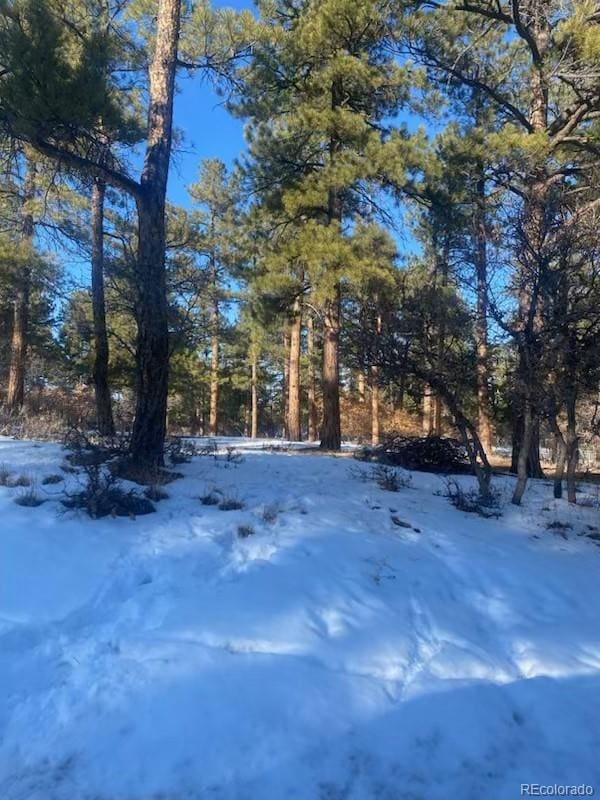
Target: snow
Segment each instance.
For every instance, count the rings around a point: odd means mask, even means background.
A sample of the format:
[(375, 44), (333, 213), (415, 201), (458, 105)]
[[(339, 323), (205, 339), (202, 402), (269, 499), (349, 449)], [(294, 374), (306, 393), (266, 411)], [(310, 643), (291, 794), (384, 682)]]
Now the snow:
[[(96, 520), (60, 510), (60, 486), (37, 486), (48, 502), (35, 509), (14, 504), (19, 489), (0, 487), (0, 798), (6, 800), (399, 800), (507, 800), (520, 796), (520, 783), (592, 784), (600, 792), (600, 546), (588, 535), (599, 523), (597, 508), (572, 508), (553, 498), (546, 482), (534, 483), (521, 509), (509, 505), (511, 478), (497, 479), (506, 499), (500, 519), (486, 519), (456, 511), (443, 496), (442, 477), (414, 473), (411, 486), (393, 494), (356, 477), (356, 460), (304, 452), (268, 452), (270, 441), (220, 440), (244, 453), (240, 462), (204, 456), (178, 468), (186, 477), (167, 486), (169, 496), (152, 516)], [(57, 470), (64, 455), (59, 446), (0, 439), (0, 462), (39, 481)], [(224, 512), (197, 499), (212, 488), (241, 499), (245, 508)], [(241, 539), (236, 531), (241, 524), (253, 525), (255, 534)], [(557, 519), (571, 528), (547, 529)], [(394, 525), (393, 515), (411, 527)]]

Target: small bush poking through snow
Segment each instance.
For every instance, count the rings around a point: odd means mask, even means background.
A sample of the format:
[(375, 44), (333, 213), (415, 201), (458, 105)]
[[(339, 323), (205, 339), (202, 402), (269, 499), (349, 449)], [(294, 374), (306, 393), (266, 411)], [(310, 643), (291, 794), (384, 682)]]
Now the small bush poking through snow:
[(197, 447), (195, 451), (195, 455), (202, 457), (213, 457), (216, 461), (218, 454), (218, 447), (215, 441), (211, 440), (208, 443), (200, 447)]
[(218, 508), (223, 511), (240, 510), (244, 508), (244, 503), (240, 499), (233, 495), (224, 496), (220, 503), (219, 502)]
[(569, 539), (568, 538), (566, 531), (571, 530), (573, 526), (569, 523), (566, 523), (559, 520), (554, 520), (547, 524), (546, 528), (551, 531), (565, 539)]
[(263, 521), (269, 524), (274, 524), (278, 517), (279, 512), (279, 508), (277, 504), (274, 503), (265, 505), (263, 509), (262, 516)]
[(10, 487), (30, 487), (32, 484), (32, 479), (28, 476), (24, 474), (21, 474), (13, 478), (9, 478), (6, 485)]
[(373, 481), (383, 490), (388, 491), (397, 492), (404, 488), (410, 487), (412, 480), (412, 476), (400, 473), (392, 467), (382, 465), (378, 465), (369, 470), (356, 469), (352, 468), (349, 474), (355, 478), (367, 482)]
[(0, 486), (9, 486), (9, 479), (12, 473), (10, 469), (3, 463), (0, 467)]
[(219, 492), (213, 489), (207, 492), (199, 498), (201, 503), (207, 506), (214, 505), (218, 505), (220, 502)]
[(124, 516), (133, 517), (154, 512), (155, 508), (150, 500), (137, 494), (133, 491), (127, 492), (119, 485), (115, 476), (97, 465), (90, 465), (85, 470), (86, 482), (81, 491), (71, 494), (67, 494), (62, 501), (65, 508), (75, 510), (79, 509), (83, 510), (91, 517), (95, 519), (107, 516)]
[(43, 478), (42, 485), (54, 485), (60, 483), (65, 479), (61, 475), (57, 474), (52, 474)]
[(203, 452), (199, 450), (193, 442), (188, 441), (181, 439), (174, 439), (167, 447), (166, 452), (171, 463), (175, 465), (179, 464), (190, 463), (193, 457), (201, 454), (202, 456)]
[(411, 476), (402, 475), (392, 468), (382, 465), (380, 465), (372, 469), (371, 477), (381, 489), (393, 492), (397, 492), (404, 488), (408, 488), (412, 481)]
[(240, 524), (237, 530), (239, 538), (246, 538), (250, 536), (255, 534), (255, 529), (253, 525), (249, 524)]
[(238, 465), (244, 461), (244, 456), (238, 451), (233, 447), (227, 447), (225, 460), (226, 464), (234, 465)]
[(488, 500), (484, 501), (476, 489), (463, 489), (457, 481), (450, 479), (446, 481), (446, 491), (445, 495), (453, 506), (459, 510), (469, 513), (475, 513), (485, 518), (497, 518), (501, 516), (499, 509), (499, 498), (497, 494), (490, 492), (490, 496)]
[(21, 506), (28, 507), (37, 507), (44, 503), (44, 499), (40, 498), (33, 487), (31, 487), (26, 491), (20, 494), (15, 499), (15, 503)]
[(105, 462), (115, 454), (112, 450), (93, 440), (84, 431), (74, 428), (67, 432), (64, 439), (63, 447), (69, 451), (66, 460), (74, 466), (88, 466), (101, 464)]

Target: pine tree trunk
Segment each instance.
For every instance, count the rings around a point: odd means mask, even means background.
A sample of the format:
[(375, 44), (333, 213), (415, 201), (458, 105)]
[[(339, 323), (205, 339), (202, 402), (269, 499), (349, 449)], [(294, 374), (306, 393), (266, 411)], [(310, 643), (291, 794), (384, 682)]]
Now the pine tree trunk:
[(253, 352), (251, 363), (251, 438), (256, 440), (258, 433), (258, 361), (256, 353)]
[(289, 333), (290, 338), (289, 345), (288, 403), (287, 437), (293, 441), (301, 441), (301, 389), (300, 374), (302, 317), (299, 300), (294, 303), (294, 315), (290, 324)]
[[(10, 361), (6, 405), (6, 409), (9, 414), (18, 414), (23, 407), (25, 394), (25, 378), (27, 361), (29, 330), (30, 295), (31, 287), (31, 270), (27, 266), (22, 269), (17, 277), (16, 292), (13, 307), (13, 324), (10, 348)], [(22, 215), (22, 234), (23, 242), (30, 246), (33, 240), (34, 228), (34, 222), (30, 207), (30, 203), (33, 198), (35, 190), (35, 164), (28, 159), (27, 172), (24, 184)]]
[[(435, 281), (440, 281), (440, 285), (444, 293), (448, 285), (448, 277), (450, 250), (450, 238), (447, 231), (444, 236), (443, 249), (439, 252), (434, 239), (434, 246), (436, 250), (435, 263)], [(445, 302), (442, 302), (437, 320), (437, 328), (435, 340), (435, 349), (438, 374), (443, 374), (445, 355), (446, 330), (447, 324)], [(443, 408), (442, 399), (438, 392), (433, 392), (431, 400), (432, 432), (438, 437), (442, 435), (442, 428)]]
[(99, 433), (104, 436), (113, 436), (115, 431), (112, 410), (111, 395), (108, 380), (109, 348), (106, 324), (106, 315), (104, 285), (104, 252), (103, 231), (105, 184), (102, 179), (95, 179), (92, 186), (91, 209), (92, 238), (91, 273), (92, 303), (94, 334), (94, 355), (93, 376), (96, 410), (96, 422)]
[(477, 180), (474, 227), (474, 256), (476, 276), (476, 290), (477, 302), (475, 326), (476, 354), (477, 354), (476, 371), (478, 411), (478, 434), (488, 457), (492, 454), (492, 424), (491, 420), (489, 387), (490, 383), (489, 366), (487, 309), (488, 305), (487, 251), (486, 242), (486, 210), (485, 179), (483, 175)]
[(308, 369), (307, 381), (308, 385), (308, 440), (312, 442), (317, 439), (318, 431), (318, 410), (316, 400), (315, 354), (314, 327), (314, 322), (313, 317), (309, 315), (307, 323), (307, 347)]
[(13, 324), (10, 349), (10, 360), (6, 407), (8, 414), (17, 414), (21, 411), (24, 401), (24, 390), (28, 343), (29, 311), (30, 281), (30, 270), (26, 268), (21, 271), (13, 307)]
[(380, 397), (379, 374), (379, 368), (375, 365), (371, 367), (371, 442), (372, 446), (377, 446), (380, 442)]
[(520, 505), (527, 484), (528, 474), (528, 457), (534, 436), (535, 420), (529, 403), (527, 403), (524, 409), (523, 418), (523, 432), (520, 449), (517, 461), (517, 480), (512, 499), (512, 503), (516, 505)]
[(436, 394), (433, 400), (433, 431), (439, 438), (442, 434), (442, 430), (443, 408), (442, 401), (439, 395)]
[[(339, 347), (341, 320), (341, 290), (338, 283), (333, 294), (323, 302), (323, 359), (322, 366), (323, 412), (320, 436), (320, 449), (339, 450), (341, 445), (340, 390)], [(328, 224), (337, 226), (341, 233), (343, 214), (342, 194), (338, 185), (330, 185), (328, 192)], [(343, 104), (344, 100), (343, 86), (340, 77), (334, 77), (331, 87), (331, 108), (333, 112)], [(330, 165), (334, 165), (342, 145), (338, 135), (333, 135), (329, 143), (329, 157)]]
[(567, 456), (567, 447), (564, 438), (561, 433), (560, 437), (556, 436), (556, 448), (557, 450), (555, 471), (553, 485), (553, 494), (556, 499), (560, 499), (562, 496), (562, 484)]
[(195, 401), (192, 406), (192, 410), (190, 416), (190, 435), (193, 437), (197, 436), (200, 429), (200, 419), (198, 407)]
[(219, 392), (219, 307), (218, 300), (216, 296), (216, 286), (213, 285), (213, 297), (211, 311), (211, 356), (210, 379), (209, 431), (211, 436), (216, 436), (218, 433), (218, 414)]
[[(371, 440), (372, 446), (377, 446), (380, 442), (380, 391), (379, 368), (378, 364), (372, 364), (370, 370), (371, 398)], [(378, 339), (381, 337), (383, 326), (382, 315), (378, 313), (375, 322), (375, 334)]]
[(147, 146), (137, 202), (138, 212), (138, 239), (136, 320), (138, 329), (136, 347), (137, 386), (136, 409), (130, 447), (130, 456), (135, 465), (157, 466), (163, 464), (168, 391), (169, 349), (168, 317), (165, 266), (165, 201), (171, 150), (174, 87), (180, 22), (181, 0), (159, 0), (154, 53), (149, 72), (150, 80)]
[[(518, 409), (515, 419), (519, 422), (522, 413), (522, 438), (517, 430), (513, 440), (513, 466), (517, 468), (518, 481), (512, 501), (518, 504), (525, 490), (528, 476), (543, 477), (539, 455), (539, 408), (542, 403), (541, 393), (544, 375), (540, 374), (542, 314), (546, 287), (546, 241), (548, 230), (547, 212), (551, 186), (546, 169), (539, 167), (528, 178), (524, 198), (521, 228), (524, 239), (522, 243), (522, 262), (519, 286), (519, 334), (517, 399)], [(545, 135), (547, 131), (549, 102), (547, 89), (546, 56), (550, 39), (550, 26), (547, 2), (543, 0), (532, 4), (532, 23), (528, 33), (534, 38), (537, 53), (529, 85), (531, 101), (529, 117), (532, 135)]]
[(579, 439), (576, 429), (576, 389), (572, 385), (567, 392), (566, 402), (567, 420), (566, 450), (567, 470), (567, 498), (569, 503), (575, 504), (577, 488), (576, 485), (576, 474), (578, 459), (578, 453)]
[(283, 410), (284, 432), (284, 437), (289, 440), (289, 390), (290, 354), (290, 341), (291, 341), (289, 324), (286, 320), (284, 324), (283, 337), (283, 351), (284, 355), (282, 387)]
[(364, 405), (366, 398), (366, 390), (365, 386), (366, 382), (365, 379), (365, 375), (362, 369), (360, 369), (357, 374), (357, 388), (358, 402)]
[(430, 436), (433, 432), (434, 428), (433, 409), (433, 399), (431, 387), (427, 385), (423, 386), (422, 408), (422, 431), (425, 436)]
[[(544, 473), (541, 465), (539, 445), (539, 432), (540, 424), (539, 419), (534, 419), (533, 424), (533, 429), (530, 437), (529, 452), (526, 459), (527, 467), (527, 474), (529, 478), (544, 478)], [(523, 434), (524, 430), (523, 415), (521, 412), (513, 423), (511, 465), (510, 471), (514, 474), (518, 474), (518, 466), (521, 449), (523, 445)]]
[(322, 371), (323, 399), (323, 416), (320, 437), (320, 449), (339, 450), (341, 445), (340, 403), (339, 392), (339, 346), (340, 324), (340, 292), (334, 301), (327, 301), (324, 307), (324, 326)]

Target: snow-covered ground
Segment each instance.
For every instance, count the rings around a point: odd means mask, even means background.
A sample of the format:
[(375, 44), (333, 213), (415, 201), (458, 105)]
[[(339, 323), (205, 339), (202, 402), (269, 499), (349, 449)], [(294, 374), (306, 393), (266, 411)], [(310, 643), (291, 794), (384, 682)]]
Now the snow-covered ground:
[[(0, 487), (0, 800), (495, 800), (519, 798), (521, 783), (592, 784), (600, 794), (600, 544), (588, 536), (600, 524), (598, 508), (570, 509), (541, 482), (530, 489), (522, 510), (506, 504), (502, 518), (486, 520), (454, 510), (439, 493), (445, 486), (441, 477), (414, 473), (411, 487), (392, 494), (351, 474), (361, 467), (351, 458), (263, 451), (258, 445), (246, 451), (240, 464), (204, 457), (179, 467), (186, 477), (166, 487), (170, 495), (149, 517), (93, 520), (59, 510), (60, 485), (38, 488), (48, 502), (36, 509), (15, 505), (20, 489)], [(57, 445), (0, 440), (0, 462), (37, 479), (56, 472), (64, 454)], [(212, 488), (237, 497), (245, 508), (224, 512), (197, 499)], [(255, 534), (240, 539), (239, 525), (252, 525)], [(571, 528), (546, 528), (557, 520)], [(510, 478), (500, 481), (508, 498)]]

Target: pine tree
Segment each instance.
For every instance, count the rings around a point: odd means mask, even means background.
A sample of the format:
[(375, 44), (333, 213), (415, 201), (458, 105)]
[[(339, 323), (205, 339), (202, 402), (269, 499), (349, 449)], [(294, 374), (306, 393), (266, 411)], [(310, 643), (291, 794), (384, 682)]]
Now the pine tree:
[(323, 0), (313, 3), (293, 4), (283, 2), (259, 4), (263, 19), (270, 27), (271, 33), (255, 46), (253, 66), (245, 73), (245, 91), (237, 110), (252, 119), (251, 148), (254, 161), (254, 184), (281, 213), (280, 229), (287, 226), (279, 256), (284, 264), (295, 258), (303, 261), (314, 304), (318, 305), (323, 331), (321, 448), (339, 449), (341, 443), (339, 349), (343, 288), (359, 261), (352, 253), (352, 230), (363, 209), (374, 206), (374, 190), (384, 174), (384, 166), (398, 161), (399, 137), (391, 137), (383, 120), (396, 112), (405, 94), (407, 76), (385, 48), (393, 20), (389, 3), (378, 0)]
[(207, 273), (210, 336), (211, 341), (209, 433), (213, 436), (217, 435), (219, 426), (219, 381), (220, 337), (222, 313), (222, 306), (228, 295), (228, 284), (239, 269), (240, 253), (236, 243), (239, 239), (239, 186), (236, 176), (228, 174), (224, 163), (216, 159), (202, 161), (198, 180), (189, 189), (191, 196), (199, 207), (196, 223), (199, 229), (197, 247), (205, 262), (203, 266)]
[(513, 2), (480, 2), (423, 4), (407, 25), (411, 32), (409, 46), (422, 63), (426, 65), (432, 78), (480, 91), (493, 108), (499, 124), (485, 136), (486, 150), (495, 155), (497, 183), (513, 196), (510, 218), (514, 226), (513, 267), (510, 283), (518, 310), (513, 320), (501, 320), (510, 330), (519, 354), (515, 380), (515, 436), (514, 465), (519, 476), (512, 501), (520, 503), (532, 466), (536, 468), (537, 441), (543, 404), (544, 362), (543, 308), (549, 286), (549, 266), (566, 217), (580, 221), (598, 207), (597, 197), (574, 208), (568, 185), (574, 175), (586, 175), (580, 170), (586, 153), (598, 152), (591, 126), (600, 109), (600, 94), (597, 81), (598, 39), (598, 16), (588, 3), (575, 0), (566, 4), (548, 0), (517, 0)]
[(108, 124), (111, 131), (119, 131), (119, 141), (126, 141), (131, 119), (123, 116), (118, 97), (120, 86), (110, 82), (108, 65), (113, 38), (96, 29), (92, 9), (76, 3), (76, 8), (52, 2), (43, 4), (23, 0), (10, 9), (1, 9), (1, 41), (8, 65), (0, 89), (1, 110), (0, 122), (13, 137), (27, 141), (42, 154), (90, 175), (100, 176), (135, 199), (138, 213), (137, 277), (138, 281), (136, 412), (130, 447), (132, 460), (138, 465), (162, 463), (166, 423), (169, 348), (165, 272), (165, 197), (171, 151), (173, 103), (182, 0), (159, 0), (153, 56), (149, 69), (149, 90), (146, 151), (139, 182), (134, 180), (116, 160), (107, 159), (102, 129)]

